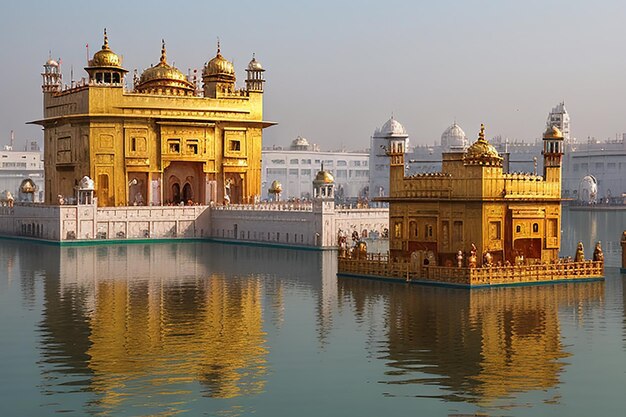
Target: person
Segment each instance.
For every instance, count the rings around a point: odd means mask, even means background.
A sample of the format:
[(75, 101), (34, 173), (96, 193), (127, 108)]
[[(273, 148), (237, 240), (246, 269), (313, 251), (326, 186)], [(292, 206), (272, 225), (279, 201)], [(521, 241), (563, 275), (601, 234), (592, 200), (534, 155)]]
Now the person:
[(600, 241), (599, 240), (596, 244), (593, 255), (593, 260), (596, 261), (604, 261), (603, 251), (602, 250)]
[(579, 241), (577, 247), (577, 249), (575, 255), (574, 262), (582, 262), (585, 260), (584, 255), (584, 247), (582, 241)]
[(134, 204), (135, 206), (139, 206), (143, 205), (144, 202), (142, 194), (139, 192), (138, 191), (135, 195), (134, 200)]

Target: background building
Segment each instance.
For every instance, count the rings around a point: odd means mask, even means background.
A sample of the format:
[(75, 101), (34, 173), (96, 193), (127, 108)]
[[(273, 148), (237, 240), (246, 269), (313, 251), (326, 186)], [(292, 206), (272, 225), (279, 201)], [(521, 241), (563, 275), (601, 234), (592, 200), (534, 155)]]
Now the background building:
[(216, 55), (202, 69), (202, 87), (168, 63), (164, 41), (158, 62), (148, 68), (139, 76), (135, 73), (132, 89), (126, 88), (125, 77), (128, 71), (123, 68), (120, 57), (110, 49), (105, 30), (103, 48), (96, 52), (85, 69), (89, 78), (63, 88), (59, 63), (51, 59), (44, 64), (43, 81), (44, 119), (33, 122), (44, 127), (44, 140), (46, 189), (45, 203), (57, 203), (60, 195), (66, 202), (72, 200), (78, 181), (84, 176), (90, 176), (95, 182), (95, 192), (99, 206), (150, 205), (175, 204), (191, 202), (204, 204), (228, 202), (235, 203), (251, 202), (260, 196), (262, 129), (274, 123), (263, 121), (263, 67), (254, 57), (249, 63), (245, 88), (236, 89), (234, 65), (221, 55), (219, 44)]
[(40, 149), (37, 142), (33, 141), (22, 151), (14, 150), (12, 137), (10, 144), (3, 147), (0, 151), (0, 192), (5, 191), (9, 191), (13, 196), (15, 201), (20, 201), (20, 197), (25, 200), (25, 196), (21, 196), (20, 187), (24, 180), (30, 179), (35, 186), (32, 194), (32, 199), (27, 200), (36, 202), (43, 201), (44, 189), (44, 166)]
[(262, 195), (264, 199), (272, 199), (269, 189), (272, 182), (277, 181), (282, 185), (281, 198), (286, 200), (294, 198), (309, 199), (313, 196), (313, 180), (323, 164), (323, 169), (331, 173), (335, 179), (335, 195), (338, 202), (354, 202), (361, 198), (367, 197), (369, 182), (369, 154), (365, 152), (346, 152), (320, 151), (317, 145), (309, 143), (307, 139), (300, 137), (293, 140), (288, 150), (276, 147), (262, 149)]

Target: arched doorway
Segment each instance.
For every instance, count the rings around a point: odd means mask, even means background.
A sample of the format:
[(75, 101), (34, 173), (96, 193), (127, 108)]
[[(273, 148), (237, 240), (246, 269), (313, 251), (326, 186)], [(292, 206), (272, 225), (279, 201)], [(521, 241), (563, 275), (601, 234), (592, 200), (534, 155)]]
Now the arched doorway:
[(164, 188), (164, 201), (167, 203), (179, 204), (181, 201), (187, 203), (190, 199), (194, 202), (203, 203), (205, 202), (206, 193), (203, 187), (205, 175), (202, 171), (202, 164), (189, 162), (173, 161), (164, 171), (163, 178), (166, 185)]
[(180, 190), (180, 185), (177, 183), (173, 183), (172, 186), (171, 190), (172, 192), (172, 203), (176, 204), (180, 203), (181, 199)]
[(193, 201), (193, 194), (191, 185), (188, 183), (186, 183), (183, 188), (182, 195), (182, 199), (186, 205), (188, 201)]

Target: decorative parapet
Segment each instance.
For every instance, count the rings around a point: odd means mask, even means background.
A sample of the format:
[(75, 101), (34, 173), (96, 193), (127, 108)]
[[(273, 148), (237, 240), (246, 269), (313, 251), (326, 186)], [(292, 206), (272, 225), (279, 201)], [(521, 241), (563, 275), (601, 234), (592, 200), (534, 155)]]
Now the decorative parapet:
[(507, 285), (541, 283), (582, 279), (601, 279), (604, 275), (604, 263), (600, 261), (562, 262), (550, 264), (545, 264), (493, 267), (470, 268), (462, 267), (423, 266), (410, 262), (389, 260), (386, 256), (382, 256), (375, 254), (367, 254), (366, 259), (353, 259), (345, 257), (339, 257), (338, 270), (339, 274), (399, 280), (403, 281), (455, 285), (470, 287), (475, 286)]
[(230, 205), (217, 205), (210, 207), (214, 210), (231, 211), (305, 211), (309, 212), (312, 211), (312, 203), (286, 203), (280, 202), (276, 203), (242, 204)]

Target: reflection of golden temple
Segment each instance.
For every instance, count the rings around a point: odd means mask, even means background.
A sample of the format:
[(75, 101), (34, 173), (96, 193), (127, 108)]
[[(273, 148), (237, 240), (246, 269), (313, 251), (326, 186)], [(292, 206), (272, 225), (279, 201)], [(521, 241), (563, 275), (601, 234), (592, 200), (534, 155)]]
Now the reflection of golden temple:
[(197, 380), (206, 387), (208, 396), (224, 398), (261, 392), (265, 383), (264, 376), (267, 350), (263, 347), (264, 337), (261, 312), (260, 285), (256, 280), (242, 281), (236, 285), (226, 282), (224, 277), (213, 275), (196, 286), (170, 288), (159, 282), (131, 282), (115, 280), (99, 281), (96, 290), (97, 294), (91, 319), (91, 345), (87, 353), (90, 357), (89, 366), (94, 373), (92, 389), (104, 393), (103, 403), (122, 401), (136, 379), (150, 379), (153, 385), (170, 388)]
[[(396, 291), (395, 286), (368, 280), (345, 279), (339, 281), (339, 299), (351, 296), (355, 306), (379, 310), (380, 299), (386, 304), (384, 322), (389, 327), (380, 331), (388, 336), (386, 355), (382, 357), (393, 370), (387, 373), (387, 384), (417, 384), (432, 382), (432, 375), (443, 377), (438, 382), (452, 392), (452, 397), (480, 403), (489, 403), (518, 392), (558, 388), (560, 374), (566, 365), (562, 359), (569, 356), (561, 341), (559, 318), (559, 309), (570, 310), (601, 302), (604, 298), (604, 284), (600, 282), (546, 286), (518, 287), (468, 292), (455, 289), (414, 287), (404, 291)], [(362, 316), (376, 318), (375, 314), (366, 311)]]
[(442, 171), (405, 177), (404, 139), (391, 139), (387, 154), (390, 158), (390, 197), (380, 199), (389, 203), (390, 240), (388, 257), (365, 256), (355, 249), (351, 257), (340, 253), (339, 273), (344, 275), (369, 276), (468, 286), (496, 285), (578, 279), (602, 279), (604, 263), (600, 260), (571, 262), (559, 258), (561, 219), (561, 161), (563, 153), (563, 136), (557, 127), (549, 126), (544, 135), (544, 176), (503, 172), (503, 159), (485, 137), (483, 124), (479, 137), (467, 150), (453, 150), (443, 154)]

